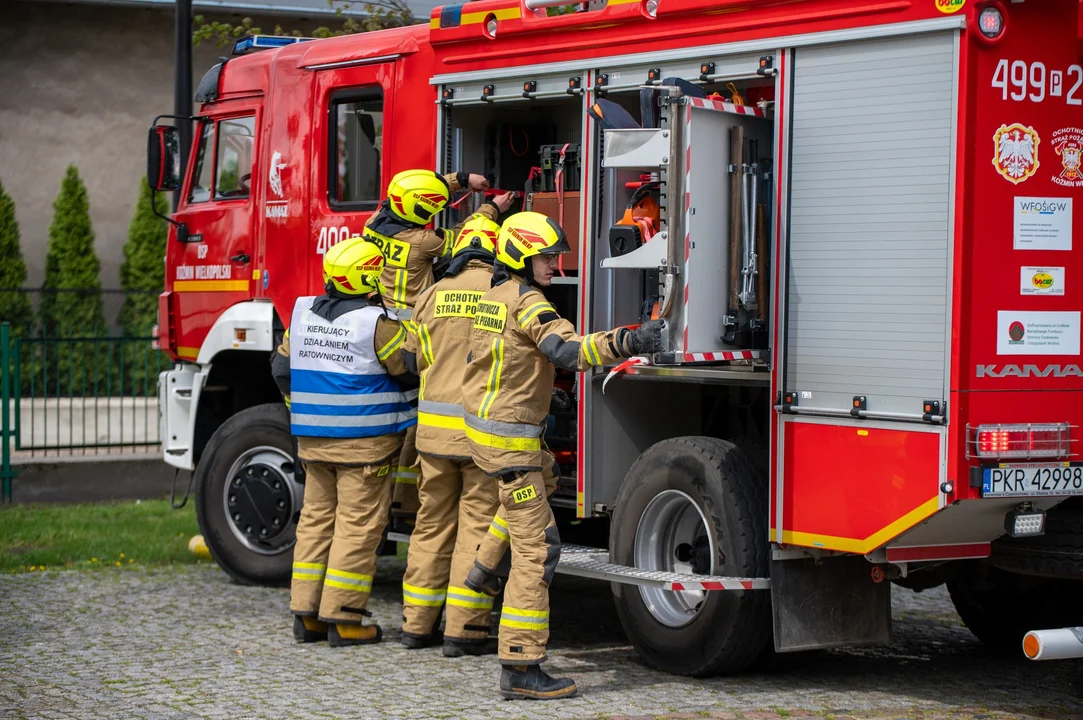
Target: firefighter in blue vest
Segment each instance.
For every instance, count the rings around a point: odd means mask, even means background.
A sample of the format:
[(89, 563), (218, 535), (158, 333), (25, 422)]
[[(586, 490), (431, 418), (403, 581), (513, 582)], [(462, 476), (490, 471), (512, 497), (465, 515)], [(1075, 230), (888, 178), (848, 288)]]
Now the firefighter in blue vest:
[(358, 236), (333, 246), (324, 256), (325, 295), (298, 298), (288, 330), (272, 360), (272, 373), (290, 408), (291, 431), (298, 441), (298, 455), (306, 470), (304, 502), (296, 532), (290, 606), (294, 619), (294, 636), (300, 643), (327, 639), (332, 647), (377, 643), (383, 635), (378, 624), (364, 622), (376, 561), (376, 553), (390, 510), (393, 474), (406, 430), (416, 424), (417, 377), (405, 368), (399, 351), (408, 334), (383, 306), (379, 281), (385, 262), (380, 248)]

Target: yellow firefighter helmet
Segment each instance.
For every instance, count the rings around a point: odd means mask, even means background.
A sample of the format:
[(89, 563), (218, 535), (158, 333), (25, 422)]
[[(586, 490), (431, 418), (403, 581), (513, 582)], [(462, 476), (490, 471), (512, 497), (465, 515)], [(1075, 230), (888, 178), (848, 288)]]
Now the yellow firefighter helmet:
[(452, 258), (457, 257), (468, 251), (472, 251), (480, 257), (486, 257), (490, 259), (496, 255), (496, 245), (501, 226), (481, 213), (475, 213), (464, 224), (456, 239), (451, 251)]
[(329, 285), (342, 293), (352, 295), (366, 295), (380, 290), (379, 278), (385, 267), (384, 257), (379, 247), (359, 236), (355, 236), (334, 245), (324, 254), (323, 271), (325, 286)]
[(564, 231), (556, 222), (541, 213), (528, 211), (517, 213), (509, 217), (502, 225), (497, 242), (498, 258), (502, 263), (515, 270), (523, 270), (529, 257), (536, 255), (546, 255), (570, 252), (570, 246)]
[(448, 204), (450, 196), (450, 188), (446, 180), (440, 175), (430, 170), (407, 170), (399, 173), (393, 177), (388, 189), (388, 199), (390, 208), (395, 215), (408, 222), (419, 225), (425, 225)]

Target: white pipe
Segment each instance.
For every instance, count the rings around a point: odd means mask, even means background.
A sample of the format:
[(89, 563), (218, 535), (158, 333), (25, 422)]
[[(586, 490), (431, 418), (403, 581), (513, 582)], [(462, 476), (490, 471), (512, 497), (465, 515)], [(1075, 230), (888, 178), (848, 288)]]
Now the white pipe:
[(1079, 658), (1083, 657), (1083, 627), (1068, 628), (1032, 631), (1028, 632), (1024, 638), (1023, 643), (1024, 654), (1031, 660), (1053, 660)]

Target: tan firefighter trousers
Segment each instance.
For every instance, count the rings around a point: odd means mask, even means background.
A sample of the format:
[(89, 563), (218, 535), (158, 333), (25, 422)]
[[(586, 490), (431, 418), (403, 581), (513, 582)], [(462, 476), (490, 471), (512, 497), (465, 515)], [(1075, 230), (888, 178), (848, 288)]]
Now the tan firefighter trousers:
[[(488, 636), (493, 599), (466, 588), (464, 581), (473, 564), (507, 577), (505, 567), (509, 566), (507, 523), (499, 503), (498, 480), (482, 473), (472, 461), (436, 458), (421, 453), (421, 474), (418, 487), (422, 505), (411, 541), (404, 583), (404, 632), (420, 636), (429, 635), (433, 630), (442, 605), (446, 602), (445, 636), (462, 639), (481, 639)], [(555, 491), (557, 482), (555, 457), (546, 452), (544, 480), (547, 497)]]
[[(510, 567), (510, 556), (507, 551), (510, 538), (504, 508), (498, 503), (497, 512), (492, 518), (487, 532), (478, 545), (474, 565), (488, 572), (507, 579)], [(548, 450), (543, 449), (542, 474), (547, 498), (552, 496), (556, 489), (558, 478), (557, 471), (558, 469), (555, 458)], [(496, 482), (493, 490), (497, 491)]]
[(543, 475), (540, 471), (520, 472), (506, 474), (498, 480), (501, 507), (504, 513), (511, 547), (511, 572), (505, 588), (499, 631), (498, 653), (501, 664), (539, 664), (545, 660), (549, 631), (549, 589), (560, 555), (560, 540), (554, 516), (547, 500)]
[(387, 515), (390, 502), (392, 465), (354, 467), (321, 463), (305, 463), (306, 475), (304, 502), (296, 531), (290, 605), (292, 612), (299, 615), (315, 616), (324, 621), (345, 624), (361, 624), (372, 584), (376, 561), (376, 551), (387, 523)]
[(473, 564), (476, 549), (486, 534), (499, 502), (496, 483), (470, 460), (448, 459), (420, 454), (421, 473), (418, 485), (420, 508), (409, 548), (408, 563), (403, 582), (403, 632), (411, 635), (426, 636), (433, 631), (442, 607), (446, 603), (445, 637), (475, 640), (488, 637), (493, 598), (467, 589), (464, 580)]
[(419, 470), (419, 461), (415, 443), (417, 427), (414, 425), (407, 429), (398, 460), (398, 465), (394, 469), (394, 486), (391, 507), (393, 515), (409, 521), (414, 521), (420, 505), (418, 488)]

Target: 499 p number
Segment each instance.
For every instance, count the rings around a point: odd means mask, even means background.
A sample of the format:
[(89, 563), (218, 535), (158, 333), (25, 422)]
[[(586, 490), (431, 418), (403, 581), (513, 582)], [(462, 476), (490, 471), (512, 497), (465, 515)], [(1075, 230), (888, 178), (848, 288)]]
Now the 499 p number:
[(1038, 103), (1044, 102), (1048, 98), (1058, 98), (1063, 97), (1068, 105), (1083, 105), (1083, 65), (1070, 65), (1067, 70), (1049, 69), (1041, 62), (1028, 63), (1024, 61), (1001, 59), (997, 65), (992, 79), (991, 86), (1002, 91), (1002, 100), (1027, 101)]

